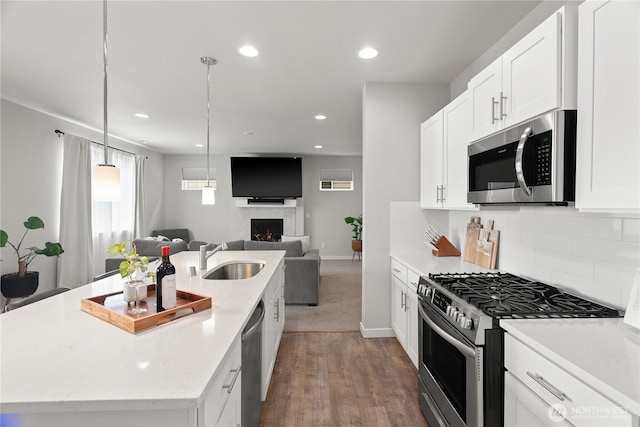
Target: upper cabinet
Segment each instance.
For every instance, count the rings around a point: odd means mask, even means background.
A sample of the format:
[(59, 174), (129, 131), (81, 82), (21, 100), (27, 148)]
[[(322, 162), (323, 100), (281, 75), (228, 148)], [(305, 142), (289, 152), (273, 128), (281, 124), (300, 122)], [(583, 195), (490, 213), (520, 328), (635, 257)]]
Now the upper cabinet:
[(640, 1), (586, 1), (579, 6), (579, 51), (576, 203), (576, 207), (583, 210), (636, 213), (640, 211), (640, 84)]
[(470, 140), (471, 110), (471, 102), (467, 91), (461, 95), (421, 125), (421, 207), (425, 209), (441, 208), (450, 209), (478, 209), (475, 205), (467, 203), (468, 168), (467, 163), (467, 146)]
[(575, 6), (565, 5), (528, 34), (494, 62), (471, 79), (468, 84), (468, 89), (471, 99), (471, 141), (475, 141), (502, 129), (507, 128), (556, 108), (576, 109), (577, 19), (577, 10)]

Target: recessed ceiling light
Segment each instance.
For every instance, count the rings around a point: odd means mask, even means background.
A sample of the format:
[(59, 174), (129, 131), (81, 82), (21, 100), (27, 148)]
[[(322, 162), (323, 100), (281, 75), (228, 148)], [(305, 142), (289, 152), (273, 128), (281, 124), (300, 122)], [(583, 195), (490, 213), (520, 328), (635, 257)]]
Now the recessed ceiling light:
[(149, 142), (147, 141), (139, 141), (143, 144), (149, 144)]
[(196, 147), (201, 148), (205, 146), (202, 144), (195, 144)]
[(318, 149), (322, 149), (324, 147), (321, 145), (315, 145), (314, 148)]
[(253, 131), (246, 131), (242, 133), (246, 136), (250, 136), (253, 135)]
[(254, 47), (250, 45), (241, 46), (238, 50), (241, 55), (248, 57), (255, 57), (259, 55), (259, 51)]
[(149, 118), (149, 115), (142, 113), (136, 113), (133, 115), (139, 118)]
[(365, 59), (369, 59), (374, 58), (378, 55), (378, 51), (376, 49), (369, 47), (367, 47), (360, 50), (358, 54), (360, 58)]
[(324, 120), (328, 117), (325, 115), (320, 114), (313, 117), (317, 120)]

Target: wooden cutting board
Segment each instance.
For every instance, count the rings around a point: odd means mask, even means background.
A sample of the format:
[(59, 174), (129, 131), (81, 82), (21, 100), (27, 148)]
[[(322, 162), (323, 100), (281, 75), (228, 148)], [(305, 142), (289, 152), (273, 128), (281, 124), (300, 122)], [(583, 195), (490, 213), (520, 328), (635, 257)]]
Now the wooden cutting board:
[(482, 225), (475, 222), (470, 222), (467, 226), (464, 249), (463, 254), (463, 260), (468, 262), (475, 263), (477, 243)]
[(482, 267), (489, 269), (491, 268), (491, 258), (494, 244), (487, 240), (481, 239), (477, 241), (476, 250), (475, 264)]
[(489, 232), (488, 241), (492, 243), (493, 243), (491, 255), (491, 259), (490, 266), (489, 268), (494, 269), (496, 265), (498, 247), (500, 231), (498, 230), (492, 230)]

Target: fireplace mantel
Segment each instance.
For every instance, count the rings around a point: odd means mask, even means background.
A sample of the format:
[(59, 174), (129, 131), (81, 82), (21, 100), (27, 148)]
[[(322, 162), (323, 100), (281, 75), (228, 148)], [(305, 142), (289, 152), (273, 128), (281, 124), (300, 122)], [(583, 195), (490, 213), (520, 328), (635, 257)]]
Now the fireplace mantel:
[(263, 207), (268, 208), (295, 208), (303, 205), (301, 199), (285, 199), (283, 204), (263, 203), (259, 203), (254, 202), (250, 204), (247, 199), (236, 199), (236, 207), (243, 208), (259, 208)]

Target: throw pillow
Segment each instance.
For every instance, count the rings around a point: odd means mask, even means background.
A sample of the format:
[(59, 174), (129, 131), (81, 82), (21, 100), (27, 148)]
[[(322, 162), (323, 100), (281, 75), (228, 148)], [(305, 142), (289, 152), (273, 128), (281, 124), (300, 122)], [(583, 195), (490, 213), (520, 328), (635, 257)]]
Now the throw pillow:
[(157, 240), (162, 241), (170, 242), (171, 241), (168, 237), (160, 235), (159, 234), (156, 238)]
[(307, 252), (310, 248), (311, 238), (311, 236), (304, 235), (298, 236), (292, 236), (282, 235), (280, 239), (284, 242), (299, 240), (302, 242), (302, 248), (303, 254)]

